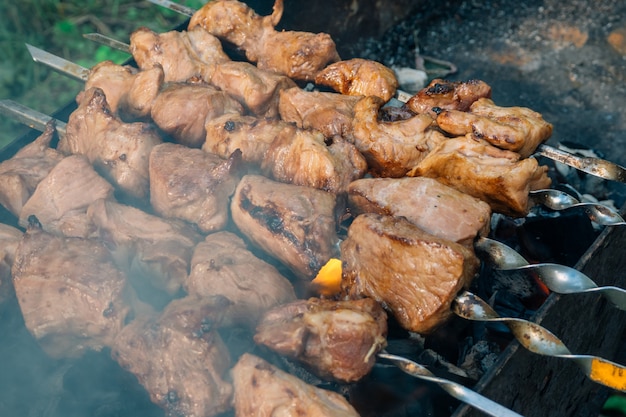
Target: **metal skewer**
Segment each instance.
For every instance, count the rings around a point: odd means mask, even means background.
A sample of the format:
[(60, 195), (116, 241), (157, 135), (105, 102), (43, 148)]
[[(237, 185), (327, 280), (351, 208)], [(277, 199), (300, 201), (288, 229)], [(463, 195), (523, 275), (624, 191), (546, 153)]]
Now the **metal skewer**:
[[(0, 113), (41, 132), (45, 131), (46, 125), (53, 118), (45, 114), (41, 113), (8, 99), (0, 100)], [(55, 119), (55, 127), (60, 139), (64, 137), (66, 133), (66, 123), (56, 119)]]

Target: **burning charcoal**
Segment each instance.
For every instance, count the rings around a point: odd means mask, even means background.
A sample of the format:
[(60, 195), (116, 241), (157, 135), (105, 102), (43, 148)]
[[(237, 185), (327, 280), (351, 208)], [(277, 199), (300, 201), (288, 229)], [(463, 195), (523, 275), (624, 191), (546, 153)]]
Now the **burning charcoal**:
[(343, 396), (338, 393), (318, 388), (303, 381), (285, 372), (256, 356), (246, 353), (239, 360), (231, 371), (234, 387), (234, 396), (235, 416), (240, 417), (268, 417), (284, 413), (291, 415), (348, 417), (358, 417), (359, 415)]
[(280, 306), (268, 312), (261, 321), (254, 337), (255, 342), (264, 345), (277, 352), (302, 363), (315, 374), (322, 378), (347, 383), (355, 382), (368, 373), (374, 365), (377, 353), (386, 345), (387, 323), (387, 315), (377, 302), (371, 299), (365, 299), (350, 301), (335, 301), (312, 298), (308, 300), (301, 300)]

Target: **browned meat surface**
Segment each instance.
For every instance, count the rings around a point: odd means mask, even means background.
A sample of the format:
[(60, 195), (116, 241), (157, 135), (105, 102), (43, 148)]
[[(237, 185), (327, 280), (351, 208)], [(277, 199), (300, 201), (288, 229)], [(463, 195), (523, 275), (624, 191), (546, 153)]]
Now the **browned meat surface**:
[(294, 417), (298, 416), (317, 417), (356, 417), (360, 416), (344, 397), (335, 392), (322, 389), (306, 383), (300, 379), (281, 370), (255, 355), (246, 353), (242, 355), (237, 363), (231, 371), (234, 388), (234, 396), (235, 416), (240, 417), (270, 417), (275, 416)]
[[(103, 61), (92, 68), (84, 87), (84, 91), (94, 87), (99, 88), (103, 91), (112, 112), (124, 120), (130, 120), (138, 118), (145, 118), (149, 116), (151, 107), (154, 100), (158, 95), (164, 81), (164, 74), (161, 65), (141, 71), (129, 65), (118, 65), (110, 61)], [(79, 104), (82, 100), (82, 91), (76, 99)]]
[(205, 84), (173, 83), (164, 88), (152, 104), (151, 115), (152, 119), (159, 128), (171, 136), (175, 142), (192, 147), (201, 147), (206, 137), (205, 122), (224, 114), (241, 114), (245, 109), (232, 97), (212, 86)]
[(494, 147), (485, 142), (479, 142), (469, 137), (460, 137), (444, 141), (407, 175), (412, 176), (423, 176), (434, 178), (443, 183), (489, 203), (493, 211), (516, 217), (523, 217), (527, 214), (530, 203), (528, 196), (529, 191), (550, 187), (551, 181), (547, 175), (548, 167), (539, 165), (536, 159), (532, 158), (521, 159), (519, 154)]
[(491, 210), (488, 204), (476, 198), (445, 185), (433, 179), (425, 177), (405, 177), (403, 178), (365, 178), (352, 182), (349, 187), (349, 204), (353, 213), (358, 214), (369, 212), (397, 216), (403, 216), (426, 232), (441, 238), (465, 244), (471, 246), (476, 235), (487, 236), (490, 226)]
[(214, 330), (214, 326), (219, 319), (219, 310), (224, 306), (221, 300), (186, 297), (171, 302), (159, 316), (139, 317), (126, 326), (119, 334), (112, 349), (112, 357), (125, 369), (134, 374), (149, 394), (152, 401), (165, 410), (166, 417), (212, 417), (231, 408), (232, 386), (225, 379), (226, 374), (231, 365), (230, 355), (219, 334)]
[(39, 182), (46, 177), (52, 168), (65, 156), (49, 146), (55, 134), (55, 128), (53, 123), (48, 123), (43, 134), (34, 141), (24, 146), (11, 158), (0, 163), (0, 204), (18, 218), (23, 206), (33, 193)]
[(326, 145), (324, 136), (321, 132), (313, 130), (305, 130), (283, 122), (285, 128), (278, 133), (270, 145), (261, 166), (262, 173), (278, 181), (298, 185), (307, 186), (335, 193), (345, 192), (349, 183), (355, 179), (363, 177), (367, 169), (367, 164), (364, 157), (357, 150), (355, 146), (338, 138), (337, 143), (334, 148)]
[(306, 367), (319, 377), (344, 383), (356, 382), (369, 373), (376, 361), (376, 354), (386, 346), (387, 324), (387, 315), (380, 305), (371, 298), (356, 300), (339, 301), (311, 298), (283, 305), (271, 310), (264, 316), (257, 329), (254, 339), (256, 343), (264, 345), (285, 356), (303, 363)]
[(338, 240), (334, 211), (336, 202), (333, 194), (313, 188), (281, 183), (256, 175), (245, 175), (238, 185), (231, 203), (231, 214), (234, 222), (242, 233), (260, 248), (270, 255), (283, 262), (295, 275), (304, 280), (311, 280), (322, 266), (332, 257), (336, 255), (336, 244)]
[(411, 118), (392, 122), (387, 122), (379, 120), (379, 110), (384, 103), (380, 98), (370, 96), (364, 98), (357, 103), (354, 110), (353, 133), (356, 147), (365, 157), (368, 163), (371, 174), (377, 177), (402, 177), (422, 160), (434, 147), (446, 138), (436, 130), (430, 128), (433, 124), (433, 120), (429, 115), (419, 114)]
[(469, 285), (478, 269), (479, 263), (472, 250), (462, 245), (428, 234), (404, 218), (367, 213), (356, 217), (348, 230), (348, 237), (341, 243), (341, 257), (343, 265), (342, 290), (351, 298), (371, 297), (386, 307), (404, 329), (419, 333), (428, 333), (442, 324), (452, 315), (450, 308), (452, 301), (460, 290)]
[(499, 148), (516, 152), (523, 157), (529, 157), (540, 144), (548, 140), (552, 133), (553, 126), (544, 120), (542, 115), (528, 108), (522, 107), (498, 107), (491, 99), (481, 98), (472, 104), (468, 112), (453, 110), (443, 111), (438, 115), (436, 120), (439, 127), (443, 130), (453, 135), (459, 136), (470, 134), (477, 140), (482, 139)]
[(14, 287), (26, 327), (48, 354), (56, 358), (78, 356), (88, 349), (98, 350), (112, 345), (114, 339), (123, 326), (130, 309), (129, 304), (125, 301), (126, 277), (115, 265), (109, 251), (98, 241), (79, 238), (69, 238), (56, 236), (43, 231), (38, 225), (32, 224), (27, 230), (16, 251), (12, 270)]
[(158, 66), (163, 68), (165, 82), (185, 82), (193, 78), (199, 78), (207, 82), (211, 80), (216, 64), (231, 60), (223, 51), (221, 43), (217, 38), (201, 28), (191, 29), (187, 31), (171, 31), (166, 33), (158, 34), (147, 28), (141, 27), (130, 35), (130, 51), (140, 69), (145, 70)]
[(326, 138), (332, 138), (336, 136), (340, 136), (348, 140), (352, 140), (352, 121), (354, 117), (354, 107), (361, 97), (355, 96), (350, 96), (328, 92), (306, 91), (300, 88), (290, 88), (280, 92), (279, 111), (282, 120), (293, 123), (297, 126), (304, 129), (316, 129), (323, 133)]
[(87, 211), (87, 215), (96, 228), (96, 235), (106, 243), (114, 256), (117, 265), (126, 271), (138, 288), (149, 286), (165, 292), (171, 296), (175, 295), (180, 289), (183, 282), (187, 277), (192, 254), (196, 244), (202, 237), (189, 225), (181, 221), (169, 220), (147, 213), (139, 209), (112, 201), (100, 199), (91, 204)]
[(150, 157), (150, 201), (155, 212), (165, 217), (182, 219), (194, 224), (203, 232), (211, 232), (223, 228), (229, 220), (228, 206), (230, 197), (233, 193), (239, 179), (240, 154), (236, 152), (228, 159), (223, 159), (216, 155), (210, 154), (199, 149), (188, 148), (182, 145), (167, 143), (155, 147)]
[(131, 201), (142, 202), (146, 200), (149, 194), (148, 157), (153, 147), (163, 141), (156, 130), (149, 124), (140, 122), (130, 123), (125, 123), (113, 115), (102, 90), (98, 88), (93, 88), (83, 93), (81, 102), (76, 110), (70, 115), (67, 125), (65, 138), (59, 142), (58, 149), (67, 154), (81, 154), (86, 156), (100, 174), (114, 185), (122, 198), (127, 198)]
[(271, 71), (258, 68), (249, 63), (232, 61), (218, 64), (210, 82), (214, 85), (235, 99), (244, 106), (246, 111), (260, 117), (277, 118), (279, 95), (282, 90), (295, 87), (295, 82), (288, 77)]
[(244, 3), (236, 0), (216, 0), (208, 3), (196, 12), (189, 22), (188, 31), (200, 26), (220, 39), (227, 41), (245, 52), (247, 59), (262, 69), (276, 72), (297, 80), (313, 81), (316, 74), (329, 63), (340, 60), (334, 42), (328, 34), (322, 33), (317, 34), (293, 31), (276, 31), (275, 27), (281, 19), (283, 11), (283, 0), (276, 0), (272, 15), (261, 17)]
[(14, 296), (14, 289), (12, 281), (11, 269), (14, 262), (17, 247), (21, 240), (23, 235), (22, 231), (14, 227), (0, 223), (0, 305)]
[(94, 233), (94, 227), (86, 214), (88, 206), (94, 201), (103, 198), (113, 198), (113, 188), (105, 179), (98, 175), (84, 155), (71, 155), (60, 161), (38, 185), (30, 199), (25, 203), (20, 214), (19, 221), (20, 226), (27, 227), (31, 215), (35, 215), (46, 231), (66, 236), (83, 237), (88, 237)]
[(472, 103), (481, 98), (491, 98), (491, 87), (484, 82), (479, 80), (459, 81), (450, 81), (439, 79), (434, 79), (423, 89), (409, 99), (406, 105), (409, 109), (416, 113), (431, 115), (435, 119), (439, 110), (435, 111), (432, 109), (468, 111)]
[(186, 292), (204, 297), (215, 296), (222, 296), (232, 302), (224, 312), (226, 324), (241, 325), (254, 329), (260, 319), (267, 310), (282, 304), (294, 301), (296, 297), (292, 284), (273, 266), (257, 257), (248, 250), (243, 240), (235, 234), (228, 232), (218, 232), (207, 236), (205, 240), (196, 246), (191, 263), (191, 270), (189, 276), (184, 285)]
[(290, 127), (283, 121), (262, 119), (253, 116), (239, 115), (225, 115), (208, 121), (205, 126), (207, 133), (206, 139), (202, 147), (204, 151), (218, 155), (226, 159), (239, 148), (243, 160), (248, 166), (259, 167), (275, 137), (283, 130)]
[(342, 94), (358, 96), (376, 96), (380, 98), (385, 102), (389, 101), (395, 94), (398, 87), (398, 81), (393, 70), (378, 62), (360, 58), (353, 58), (353, 59), (332, 63), (318, 73), (315, 78), (315, 83), (321, 85), (327, 86)]

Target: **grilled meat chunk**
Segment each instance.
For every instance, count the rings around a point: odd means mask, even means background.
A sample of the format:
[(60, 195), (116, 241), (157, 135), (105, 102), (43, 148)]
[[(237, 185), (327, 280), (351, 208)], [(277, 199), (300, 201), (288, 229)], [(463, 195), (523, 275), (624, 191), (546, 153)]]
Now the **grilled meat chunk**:
[(551, 136), (553, 126), (544, 120), (540, 114), (528, 108), (522, 107), (499, 107), (491, 99), (481, 98), (472, 104), (468, 112), (456, 110), (444, 110), (438, 115), (436, 120), (439, 127), (443, 130), (453, 135), (460, 136), (471, 134), (473, 138), (478, 140), (482, 139), (499, 148), (516, 152), (523, 157), (528, 157), (536, 150), (537, 146), (546, 141)]
[(359, 415), (343, 396), (335, 392), (322, 389), (306, 383), (300, 379), (283, 371), (255, 355), (244, 353), (231, 371), (234, 388), (234, 396), (235, 416), (240, 417), (265, 417), (278, 416), (293, 417), (297, 416), (318, 417), (358, 417)]
[(236, 151), (227, 159), (196, 149), (188, 148), (182, 145), (165, 143), (154, 148), (150, 158), (150, 201), (155, 212), (165, 217), (182, 219), (194, 224), (202, 231), (207, 233), (221, 229), (225, 226), (229, 218), (228, 208), (229, 198), (233, 193), (239, 179), (240, 153)]
[(398, 81), (393, 70), (378, 62), (360, 58), (353, 58), (353, 59), (332, 63), (320, 71), (315, 78), (315, 83), (321, 85), (327, 86), (342, 94), (357, 96), (375, 96), (380, 98), (385, 102), (389, 101), (395, 94), (398, 87)]
[(292, 284), (273, 266), (257, 257), (248, 250), (243, 240), (235, 234), (228, 232), (218, 232), (207, 236), (205, 240), (196, 246), (191, 263), (191, 271), (184, 284), (185, 290), (190, 294), (196, 294), (203, 297), (216, 296), (223, 296), (231, 302), (224, 314), (224, 320), (226, 324), (241, 325), (254, 329), (260, 319), (267, 310), (282, 304), (294, 301), (296, 297)]
[(521, 159), (519, 154), (497, 148), (483, 141), (479, 142), (468, 136), (445, 140), (436, 148), (407, 175), (412, 176), (424, 176), (436, 179), (449, 186), (487, 202), (493, 211), (516, 217), (525, 217), (531, 204), (527, 194), (532, 190), (548, 188), (552, 182), (547, 175), (548, 167), (539, 165), (536, 159), (532, 158)]
[(340, 136), (347, 140), (353, 141), (352, 136), (352, 121), (354, 117), (354, 107), (361, 97), (357, 96), (351, 96), (327, 92), (307, 91), (300, 88), (290, 88), (280, 92), (279, 109), (281, 119), (287, 122), (295, 123), (297, 127), (305, 129), (316, 129), (323, 133), (326, 138), (332, 138)]
[(257, 64), (258, 68), (276, 72), (297, 80), (313, 81), (316, 74), (329, 63), (340, 60), (334, 42), (328, 34), (323, 33), (315, 34), (306, 32), (286, 31), (276, 31), (275, 27), (281, 19), (283, 11), (283, 0), (276, 0), (272, 15), (261, 17), (244, 3), (236, 0), (220, 0), (207, 3), (193, 15), (189, 23), (188, 31), (200, 26), (210, 33), (244, 51), (248, 60)]
[(488, 204), (476, 198), (445, 185), (433, 179), (425, 177), (406, 177), (402, 178), (367, 178), (356, 180), (349, 185), (349, 206), (356, 215), (367, 212), (397, 216), (403, 216), (426, 232), (441, 238), (472, 246), (474, 238), (478, 235), (485, 236), (489, 233), (491, 214), (491, 209)]
[(116, 186), (121, 198), (134, 202), (141, 203), (147, 200), (149, 189), (148, 166), (148, 157), (153, 147), (163, 141), (156, 130), (149, 124), (140, 122), (130, 123), (125, 123), (113, 115), (102, 90), (98, 88), (91, 88), (82, 94), (82, 99), (77, 109), (70, 115), (66, 129), (66, 136), (59, 142), (58, 149), (67, 154), (81, 154), (86, 156), (100, 174)]
[(365, 156), (368, 163), (370, 173), (377, 177), (402, 177), (415, 166), (438, 144), (446, 139), (439, 131), (430, 128), (434, 121), (429, 115), (419, 114), (411, 118), (388, 123), (379, 119), (379, 110), (384, 103), (382, 99), (372, 96), (361, 99), (354, 108), (355, 116), (353, 120), (353, 134), (356, 148)]
[(142, 26), (130, 35), (130, 51), (139, 68), (145, 70), (158, 66), (163, 68), (165, 82), (185, 82), (193, 78), (201, 79), (207, 82), (211, 80), (216, 64), (231, 61), (223, 50), (220, 40), (201, 28), (191, 29), (187, 31), (172, 31), (160, 34)]
[(377, 302), (369, 298), (340, 301), (311, 298), (307, 300), (300, 300), (274, 308), (265, 314), (254, 335), (255, 342), (302, 363), (310, 370), (319, 377), (344, 383), (356, 382), (369, 373), (376, 361), (376, 354), (386, 346), (387, 324), (387, 314)]
[(245, 175), (238, 185), (231, 203), (231, 214), (234, 222), (242, 233), (265, 252), (281, 261), (298, 277), (304, 280), (310, 280), (327, 261), (336, 254), (336, 244), (338, 240), (334, 211), (336, 199), (333, 194), (313, 188), (280, 183), (257, 175)]
[(23, 206), (33, 193), (39, 182), (46, 177), (52, 168), (65, 157), (62, 153), (50, 147), (55, 131), (54, 122), (49, 122), (44, 132), (34, 141), (24, 146), (11, 158), (0, 163), (0, 204), (18, 218)]
[(152, 401), (163, 409), (168, 417), (194, 416), (211, 417), (231, 408), (232, 387), (224, 378), (231, 364), (229, 352), (214, 327), (219, 321), (220, 311), (224, 306), (223, 300), (188, 296), (171, 302), (159, 316), (139, 317), (125, 327), (117, 337), (111, 353), (113, 358), (125, 369), (134, 374), (149, 394)]
[(471, 249), (457, 243), (436, 237), (425, 232), (404, 218), (370, 213), (366, 213), (355, 218), (348, 230), (348, 236), (341, 244), (341, 257), (343, 265), (342, 280), (342, 291), (351, 298), (370, 297), (379, 302), (393, 315), (401, 326), (407, 330), (419, 333), (429, 333), (446, 321), (452, 314), (450, 307), (452, 301), (461, 289), (468, 286), (478, 269), (479, 262)]
[(95, 171), (84, 155), (71, 155), (61, 160), (39, 184), (32, 195), (24, 205), (20, 213), (19, 222), (20, 226), (25, 227), (29, 224), (30, 215), (35, 215), (46, 231), (71, 237), (88, 237), (94, 234), (94, 226), (86, 215), (88, 206), (93, 202), (99, 199), (113, 198), (113, 187)]
[(96, 228), (96, 235), (105, 242), (110, 249), (118, 266), (128, 273), (141, 294), (140, 288), (150, 286), (173, 296), (179, 291), (183, 282), (187, 277), (192, 254), (195, 246), (202, 238), (191, 226), (181, 221), (169, 220), (147, 213), (134, 207), (103, 199), (99, 199), (92, 203), (87, 210), (87, 215)]
[(415, 113), (422, 114), (428, 114), (435, 119), (440, 110), (450, 110), (467, 111), (474, 102), (481, 98), (491, 98), (491, 87), (484, 82), (479, 80), (459, 81), (451, 81), (439, 79), (434, 79), (425, 87), (407, 101), (406, 106)]
[(0, 224), (0, 305), (14, 296), (14, 287), (13, 287), (11, 271), (14, 261), (17, 248), (23, 236), (23, 232), (17, 228), (1, 223)]
[(13, 280), (16, 294), (26, 326), (47, 353), (56, 358), (80, 356), (87, 349), (99, 350), (112, 345), (114, 339), (123, 327), (130, 308), (125, 296), (127, 282), (125, 274), (115, 265), (108, 249), (101, 243), (95, 240), (55, 236), (40, 229), (35, 220), (28, 228), (17, 248), (12, 270)]
[(173, 83), (165, 87), (154, 101), (151, 111), (151, 118), (159, 128), (171, 136), (175, 142), (191, 147), (200, 148), (206, 137), (205, 122), (224, 114), (241, 114), (245, 109), (232, 97), (212, 86), (205, 84)]

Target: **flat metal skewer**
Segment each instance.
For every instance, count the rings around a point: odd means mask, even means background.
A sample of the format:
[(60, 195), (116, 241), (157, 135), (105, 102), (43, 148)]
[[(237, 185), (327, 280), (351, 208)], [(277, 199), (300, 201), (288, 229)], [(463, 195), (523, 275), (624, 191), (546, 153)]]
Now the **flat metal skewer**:
[(0, 113), (43, 133), (46, 128), (46, 124), (53, 119), (55, 120), (55, 127), (60, 139), (64, 138), (66, 133), (66, 123), (47, 115), (34, 110), (8, 99), (0, 100)]

